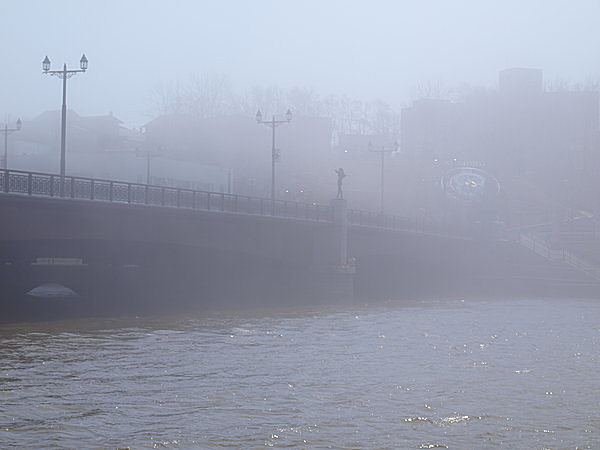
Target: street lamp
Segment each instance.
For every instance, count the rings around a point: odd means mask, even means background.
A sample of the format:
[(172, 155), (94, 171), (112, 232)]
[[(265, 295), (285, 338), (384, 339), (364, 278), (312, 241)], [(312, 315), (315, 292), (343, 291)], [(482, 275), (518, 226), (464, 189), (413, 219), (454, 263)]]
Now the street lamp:
[(4, 129), (0, 129), (0, 132), (4, 133), (4, 149), (3, 168), (8, 170), (8, 136), (14, 132), (20, 130), (22, 126), (22, 122), (19, 118), (16, 123), (14, 128), (9, 128), (7, 123), (5, 123)]
[(152, 158), (161, 156), (158, 150), (158, 149), (153, 151), (151, 150), (145, 150), (141, 151), (137, 149), (136, 150), (136, 156), (146, 158), (146, 184), (148, 185), (150, 184), (151, 164), (151, 160)]
[(271, 172), (271, 198), (274, 207), (275, 197), (275, 164), (279, 159), (279, 153), (275, 146), (275, 128), (280, 125), (285, 123), (289, 123), (292, 119), (292, 113), (290, 109), (287, 110), (286, 115), (284, 120), (276, 120), (274, 115), (271, 120), (263, 121), (262, 116), (260, 109), (256, 112), (256, 122), (259, 124), (263, 124), (267, 126), (272, 128), (272, 137)]
[(65, 158), (66, 133), (66, 82), (68, 78), (70, 78), (78, 73), (87, 71), (88, 65), (88, 60), (84, 53), (80, 60), (80, 69), (68, 70), (66, 64), (63, 65), (63, 69), (55, 71), (50, 70), (51, 63), (47, 55), (42, 63), (43, 73), (50, 75), (55, 76), (63, 80), (62, 108), (61, 131), (61, 145), (60, 168), (60, 176), (61, 180), (60, 187), (60, 196), (62, 197), (64, 194)]
[(368, 145), (368, 150), (371, 152), (379, 153), (381, 156), (380, 183), (381, 181), (380, 190), (380, 210), (382, 215), (384, 212), (384, 169), (385, 153), (398, 152), (399, 148), (399, 144), (396, 140), (391, 147), (387, 147), (383, 146), (379, 149), (375, 149), (370, 141)]

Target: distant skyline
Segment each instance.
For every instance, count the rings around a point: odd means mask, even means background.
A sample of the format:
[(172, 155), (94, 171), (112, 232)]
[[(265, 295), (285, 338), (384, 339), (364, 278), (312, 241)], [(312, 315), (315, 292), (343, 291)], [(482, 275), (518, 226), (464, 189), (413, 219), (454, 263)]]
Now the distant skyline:
[(155, 0), (87, 1), (69, 0), (4, 2), (0, 29), (2, 72), (0, 86), (1, 124), (6, 116), (30, 118), (43, 111), (60, 109), (61, 87), (59, 80), (42, 74), (41, 61), (47, 54), (57, 70), (65, 62), (74, 69), (84, 51), (89, 60), (89, 71), (72, 78), (68, 84), (68, 106), (83, 115), (98, 115), (112, 112), (129, 126), (139, 126), (155, 115), (153, 91), (162, 84), (186, 83), (194, 74), (212, 73), (227, 75), (235, 92), (242, 93), (254, 86), (302, 87), (314, 89), (319, 95), (338, 94), (367, 101), (381, 99), (396, 109), (411, 102), (420, 84), (432, 82), (451, 87), (464, 83), (476, 86), (496, 87), (499, 70), (512, 67), (530, 67), (543, 69), (545, 81), (564, 80), (581, 83), (600, 78), (600, 3), (596, 0), (563, 1), (555, 0), (458, 0), (448, 1), (340, 0), (318, 1), (233, 0), (160, 2)]

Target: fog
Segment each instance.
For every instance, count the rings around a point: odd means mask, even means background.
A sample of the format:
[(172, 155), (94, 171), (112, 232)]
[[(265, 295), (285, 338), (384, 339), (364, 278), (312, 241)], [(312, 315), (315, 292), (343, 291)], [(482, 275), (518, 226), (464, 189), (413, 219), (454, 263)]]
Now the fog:
[[(68, 172), (75, 175), (138, 181), (148, 179), (147, 166), (140, 156), (152, 152), (155, 181), (185, 177), (186, 184), (268, 197), (270, 172), (269, 131), (252, 123), (257, 108), (267, 121), (292, 109), (294, 123), (278, 128), (277, 146), (281, 148), (276, 196), (296, 192), (292, 199), (328, 202), (334, 181), (333, 167), (347, 166), (347, 188), (357, 208), (381, 209), (379, 154), (366, 152), (369, 144), (378, 148), (401, 143), (400, 153), (386, 154), (390, 173), (384, 187), (397, 201), (387, 202), (390, 212), (429, 216), (421, 182), (430, 187), (441, 180), (444, 170), (430, 170), (424, 160), (447, 161), (489, 169), (504, 188), (519, 171), (506, 168), (526, 165), (543, 152), (559, 165), (561, 149), (576, 146), (588, 160), (597, 141), (595, 98), (562, 101), (563, 107), (548, 99), (529, 105), (546, 118), (531, 118), (538, 133), (533, 137), (509, 124), (511, 112), (490, 97), (499, 93), (499, 72), (512, 68), (531, 68), (541, 70), (537, 89), (543, 92), (597, 91), (600, 74), (600, 59), (594, 57), (600, 44), (596, 18), (600, 16), (600, 5), (594, 1), (514, 1), (490, 2), (306, 1), (302, 2), (246, 1), (192, 2), (129, 1), (85, 2), (60, 0), (7, 2), (3, 10), (0, 97), (0, 112), (10, 126), (19, 116), (25, 122), (22, 132), (11, 137), (11, 168), (56, 172), (59, 137), (59, 115), (61, 87), (57, 79), (42, 74), (41, 61), (47, 54), (55, 71), (64, 63), (76, 70), (82, 52), (89, 58), (89, 70), (68, 80), (67, 106), (76, 121), (67, 121)], [(558, 132), (553, 123), (575, 108), (577, 117), (570, 128)], [(206, 178), (189, 180), (189, 169), (168, 163), (167, 158), (200, 164), (194, 171)], [(425, 98), (466, 105), (428, 110), (418, 103)], [(558, 133), (552, 150), (540, 139), (546, 126)], [(114, 150), (129, 152), (124, 161), (117, 164)], [(100, 117), (103, 125), (86, 125), (86, 118)], [(495, 157), (507, 151), (516, 157), (508, 162)], [(517, 109), (531, 102), (518, 94)]]
[(381, 99), (397, 109), (414, 99), (422, 82), (436, 82), (450, 89), (462, 84), (491, 87), (496, 86), (498, 70), (511, 67), (543, 68), (546, 80), (586, 81), (600, 76), (600, 60), (595, 56), (600, 45), (600, 34), (596, 20), (600, 15), (600, 5), (595, 1), (462, 1), (315, 1), (289, 2), (267, 1), (179, 1), (175, 3), (152, 0), (95, 2), (26, 0), (17, 2), (3, 2), (0, 57), (3, 65), (0, 86), (0, 114), (26, 118), (60, 107), (60, 84), (41, 75), (41, 60), (48, 54), (55, 70), (65, 63), (75, 68), (83, 51), (91, 61), (88, 73), (69, 82), (68, 106), (84, 116), (112, 112), (129, 126), (140, 126), (156, 115), (153, 91), (162, 84), (184, 83), (195, 74), (212, 73), (226, 75), (240, 95), (255, 86), (303, 87), (313, 89), (321, 95), (337, 94), (365, 101)]
[[(560, 253), (565, 262), (600, 280), (599, 254), (576, 253), (589, 248), (599, 228), (600, 107), (599, 3), (595, 1), (429, 1), (425, 2), (373, 1), (282, 2), (268, 1), (125, 1), (86, 2), (61, 0), (10, 2), (3, 7), (0, 101), (7, 136), (5, 167), (16, 170), (58, 173), (61, 148), (61, 83), (42, 71), (42, 61), (48, 55), (54, 70), (77, 69), (84, 52), (90, 67), (67, 80), (66, 175), (88, 178), (80, 184), (83, 195), (95, 196), (96, 180), (152, 184), (158, 203), (151, 203), (150, 189), (120, 185), (127, 201), (165, 206), (165, 187), (172, 189), (173, 206), (181, 206), (180, 188), (216, 192), (225, 211), (225, 193), (297, 204), (295, 212), (330, 208), (332, 198), (344, 196), (349, 210), (363, 210), (369, 227), (403, 226), (411, 230), (516, 243), (554, 262)], [(346, 221), (339, 222), (340, 267), (350, 271), (361, 244), (366, 261), (377, 248), (386, 255), (394, 247), (387, 242), (346, 236)], [(438, 258), (439, 248), (425, 238), (414, 251), (422, 257), (423, 267)], [(454, 244), (443, 243), (451, 248), (439, 268), (440, 277), (452, 278)], [(498, 262), (491, 249), (475, 246), (473, 256)], [(345, 217), (346, 203), (336, 202), (332, 217)], [(112, 182), (103, 182), (105, 200), (113, 201)], [(36, 180), (54, 197), (52, 178)], [(416, 265), (405, 259), (388, 263), (389, 267)], [(277, 215), (274, 201), (269, 214), (261, 201), (260, 214)], [(23, 129), (7, 132), (22, 117)], [(362, 268), (375, 281), (379, 269), (373, 270)], [(240, 213), (257, 212), (247, 202)], [(355, 211), (352, 226), (365, 218)], [(306, 248), (320, 245), (306, 237)], [(341, 167), (347, 176), (336, 183)], [(402, 258), (402, 249), (390, 256)]]
[(0, 447), (121, 448), (140, 447), (449, 448), (600, 448), (598, 369), (600, 345), (600, 0), (3, 0), (0, 10), (0, 177)]

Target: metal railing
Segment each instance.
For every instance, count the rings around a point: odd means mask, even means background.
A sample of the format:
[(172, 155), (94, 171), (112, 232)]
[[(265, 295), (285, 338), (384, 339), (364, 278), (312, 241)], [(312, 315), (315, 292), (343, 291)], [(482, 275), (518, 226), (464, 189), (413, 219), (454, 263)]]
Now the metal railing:
[(385, 214), (378, 212), (351, 209), (348, 212), (348, 221), (350, 225), (362, 227), (386, 229), (391, 230), (417, 231), (427, 233), (467, 238), (475, 236), (475, 230), (469, 228), (452, 226), (444, 222), (425, 217), (416, 217), (410, 218), (401, 216)]
[(350, 225), (355, 225), (359, 226), (383, 228), (398, 229), (410, 227), (412, 229), (416, 228), (416, 223), (407, 219), (396, 216), (372, 212), (371, 211), (355, 210), (348, 210), (348, 221)]
[[(0, 171), (0, 192), (23, 195), (153, 206), (279, 217), (325, 222), (332, 222), (332, 210), (331, 206), (314, 203), (271, 199), (224, 193), (128, 182), (72, 176), (65, 176), (61, 181), (61, 175), (38, 172), (5, 169)], [(467, 235), (464, 230), (450, 229), (442, 224), (436, 224), (424, 218), (414, 219), (362, 210), (348, 210), (348, 225), (372, 228), (428, 232), (451, 235)]]
[(0, 188), (4, 193), (48, 197), (58, 197), (65, 199), (72, 199), (143, 205), (246, 214), (302, 219), (316, 221), (331, 221), (332, 213), (331, 207), (318, 204), (283, 200), (276, 200), (240, 195), (162, 186), (71, 176), (65, 176), (62, 180), (63, 188), (61, 197), (61, 176), (54, 174), (13, 170), (0, 170)]
[(531, 250), (535, 253), (551, 261), (561, 261), (595, 279), (600, 281), (600, 268), (580, 258), (570, 251), (563, 249), (554, 249), (549, 246), (546, 240), (535, 235), (521, 233), (518, 237), (518, 242), (523, 246)]

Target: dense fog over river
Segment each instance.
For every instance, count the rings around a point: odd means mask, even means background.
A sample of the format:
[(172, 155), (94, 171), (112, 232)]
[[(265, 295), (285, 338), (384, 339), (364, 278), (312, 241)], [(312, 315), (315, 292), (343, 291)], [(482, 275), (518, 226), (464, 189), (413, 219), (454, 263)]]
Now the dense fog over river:
[(383, 0), (177, 0), (23, 0), (3, 2), (0, 29), (0, 218), (0, 447), (39, 448), (261, 448), (600, 448), (600, 326), (600, 29), (598, 0), (411, 1)]
[(0, 329), (0, 441), (3, 447), (43, 447), (220, 448), (226, 446), (238, 448), (280, 447), (303, 448), (596, 448), (600, 445), (599, 398), (600, 306), (595, 300), (505, 300), (491, 301), (424, 301), (342, 308), (322, 308), (293, 313), (245, 315), (217, 314), (187, 317), (102, 319), (7, 326)]

